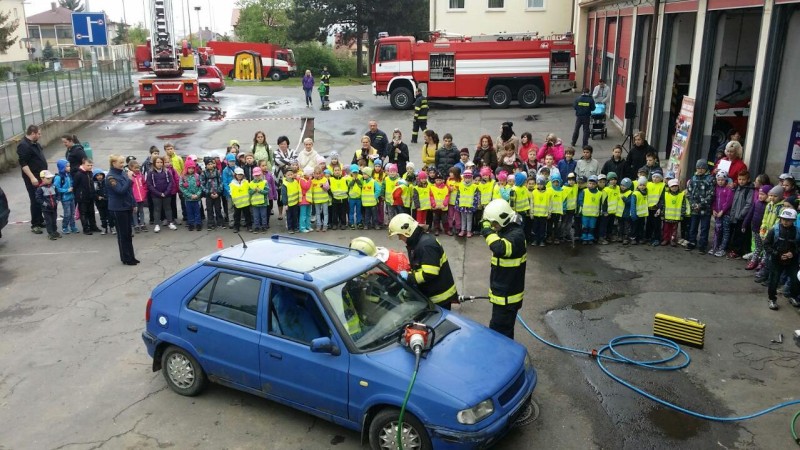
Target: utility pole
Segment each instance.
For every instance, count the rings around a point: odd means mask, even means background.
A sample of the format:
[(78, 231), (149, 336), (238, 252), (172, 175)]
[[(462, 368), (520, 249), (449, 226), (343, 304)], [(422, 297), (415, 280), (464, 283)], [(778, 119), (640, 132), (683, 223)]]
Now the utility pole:
[(199, 48), (203, 46), (203, 42), (202, 29), (200, 21), (200, 15), (201, 7), (199, 6), (195, 6), (194, 9), (197, 14), (198, 28)]

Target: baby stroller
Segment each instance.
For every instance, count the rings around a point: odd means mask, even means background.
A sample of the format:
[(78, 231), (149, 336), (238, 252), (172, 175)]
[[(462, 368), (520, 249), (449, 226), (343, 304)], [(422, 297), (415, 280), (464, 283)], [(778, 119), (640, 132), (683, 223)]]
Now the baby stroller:
[(603, 103), (597, 103), (591, 114), (590, 133), (592, 139), (599, 135), (602, 139), (607, 136), (606, 115), (606, 105)]

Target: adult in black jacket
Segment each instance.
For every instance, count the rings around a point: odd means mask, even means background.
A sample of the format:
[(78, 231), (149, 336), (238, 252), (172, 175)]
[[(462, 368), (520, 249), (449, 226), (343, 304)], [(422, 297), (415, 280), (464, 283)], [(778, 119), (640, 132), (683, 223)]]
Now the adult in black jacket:
[(25, 137), (21, 140), (17, 147), (17, 154), (22, 176), (30, 201), (31, 225), (31, 231), (36, 234), (42, 234), (45, 226), (44, 218), (41, 205), (35, 200), (36, 190), (40, 182), (39, 174), (42, 170), (46, 170), (48, 166), (47, 161), (41, 146), (38, 142), (41, 136), (41, 133), (38, 126), (30, 124), (27, 128)]
[(399, 129), (395, 129), (393, 133), (393, 137), (388, 155), (388, 162), (391, 163), (396, 164), (398, 168), (398, 172), (402, 177), (406, 172), (406, 165), (410, 158), (408, 146), (402, 140), (402, 134)]
[(135, 256), (132, 241), (132, 213), (136, 205), (132, 190), (133, 183), (124, 170), (126, 164), (125, 157), (118, 155), (111, 155), (109, 159), (110, 169), (106, 181), (108, 200), (108, 211), (114, 216), (119, 250), (121, 261), (126, 265), (135, 265), (139, 263)]
[(83, 147), (80, 143), (76, 135), (66, 134), (61, 137), (63, 145), (67, 148), (65, 156), (70, 165), (70, 174), (74, 176), (74, 175), (80, 168), (87, 156)]
[(435, 158), (435, 166), (438, 172), (442, 174), (447, 174), (452, 167), (460, 161), (460, 152), (458, 147), (453, 142), (453, 138), (450, 133), (446, 133), (443, 137), (443, 145), (436, 151)]
[(512, 339), (514, 338), (514, 328), (517, 311), (521, 308), (525, 287), (527, 248), (523, 227), (519, 222), (516, 214), (508, 202), (502, 199), (494, 199), (484, 209), (481, 233), (492, 252), (489, 297), (492, 304), (492, 317), (490, 321), (490, 328)]
[(369, 128), (368, 132), (364, 134), (370, 138), (371, 146), (377, 150), (380, 157), (382, 159), (386, 157), (390, 149), (390, 143), (386, 133), (379, 129), (378, 126), (377, 121), (371, 119), (368, 124)]
[(655, 148), (647, 143), (642, 132), (637, 132), (633, 138), (633, 144), (628, 154), (625, 159), (626, 163), (625, 167), (624, 176), (633, 180), (637, 178), (638, 169), (646, 165), (646, 155), (651, 152), (657, 155)]
[(601, 170), (601, 174), (607, 175), (609, 172), (613, 172), (618, 175), (626, 173), (625, 172), (626, 159), (622, 158), (622, 153), (623, 149), (620, 145), (616, 145), (612, 150), (612, 158), (605, 162)]
[(411, 270), (408, 277), (409, 282), (416, 285), (423, 294), (439, 306), (449, 310), (453, 301), (457, 300), (458, 295), (453, 276), (444, 250), (436, 238), (426, 233), (410, 215), (402, 213), (392, 218), (388, 227), (391, 237), (396, 235), (406, 244)]
[(94, 201), (96, 195), (93, 180), (93, 163), (87, 159), (82, 166), (79, 166), (79, 170), (73, 174), (73, 191), (79, 212), (83, 233), (87, 235), (91, 235), (95, 232), (101, 231), (96, 225)]

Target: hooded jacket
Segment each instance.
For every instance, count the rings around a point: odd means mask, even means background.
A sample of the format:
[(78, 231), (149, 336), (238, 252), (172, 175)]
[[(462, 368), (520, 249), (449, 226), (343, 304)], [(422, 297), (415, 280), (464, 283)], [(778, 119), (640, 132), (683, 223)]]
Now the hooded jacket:
[(58, 193), (53, 184), (47, 185), (41, 182), (35, 193), (35, 198), (37, 203), (42, 206), (43, 211), (48, 212), (53, 212), (57, 211), (58, 197)]
[(221, 180), (223, 191), (226, 197), (230, 197), (230, 189), (229, 187), (234, 178), (234, 171), (236, 166), (231, 167), (228, 162), (235, 162), (236, 158), (233, 154), (229, 154), (225, 157), (226, 165), (223, 169), (221, 173)]
[[(92, 173), (92, 181), (94, 186), (95, 196), (95, 200), (98, 202), (108, 202), (108, 196), (106, 190), (106, 184), (105, 173), (101, 169), (95, 168)], [(103, 179), (98, 179), (99, 175), (103, 175)]]
[(152, 197), (159, 198), (166, 197), (170, 195), (172, 180), (171, 174), (165, 169), (160, 170), (153, 169), (147, 179), (148, 192)]
[(767, 204), (767, 201), (761, 202), (758, 198), (760, 192), (767, 194), (773, 186), (771, 185), (764, 185), (758, 190), (754, 190), (752, 204), (753, 205), (748, 214), (745, 218), (744, 223), (749, 223), (753, 232), (757, 232), (761, 225)]
[(67, 150), (65, 157), (68, 161), (70, 165), (70, 172), (73, 174), (79, 170), (84, 161), (87, 157), (85, 150), (81, 144), (75, 144)]
[(130, 176), (132, 183), (132, 189), (134, 200), (138, 203), (147, 201), (148, 193), (147, 184), (144, 176), (142, 172), (134, 173), (132, 172)]
[[(191, 168), (196, 171), (197, 166), (192, 160), (188, 160), (185, 167), (186, 173), (180, 178), (179, 188), (185, 199), (185, 201), (200, 201), (203, 192), (201, 180), (201, 176), (196, 173), (189, 174), (187, 169)], [(196, 198), (192, 198), (192, 196), (197, 196)]]
[(710, 209), (712, 205), (714, 194), (714, 182), (711, 174), (697, 175), (695, 173), (687, 187), (686, 192), (686, 196), (690, 206), (692, 214), (706, 215), (710, 213)]
[(95, 192), (94, 185), (92, 181), (92, 176), (89, 172), (79, 169), (73, 176), (73, 194), (78, 203), (86, 203), (94, 201), (95, 197)]
[(731, 221), (738, 224), (741, 223), (744, 225), (744, 221), (751, 211), (753, 207), (753, 194), (756, 190), (752, 183), (748, 183), (747, 185), (737, 185), (733, 190), (734, 194), (733, 199), (733, 203), (731, 209)]
[(74, 201), (75, 197), (73, 192), (74, 190), (72, 177), (70, 173), (66, 172), (66, 168), (68, 161), (64, 159), (61, 159), (57, 161), (58, 174), (54, 177), (53, 185), (57, 191), (62, 202)]
[(202, 174), (201, 179), (203, 194), (208, 198), (213, 193), (220, 195), (224, 194), (224, 189), (219, 171), (215, 168), (210, 170), (206, 169)]

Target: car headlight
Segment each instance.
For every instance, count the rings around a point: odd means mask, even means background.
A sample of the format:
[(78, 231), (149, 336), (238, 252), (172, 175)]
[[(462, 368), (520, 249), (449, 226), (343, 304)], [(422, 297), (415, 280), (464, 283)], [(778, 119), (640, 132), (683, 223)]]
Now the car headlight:
[(491, 399), (488, 399), (483, 401), (471, 408), (459, 411), (457, 414), (457, 419), (459, 423), (464, 424), (471, 425), (476, 423), (493, 413), (494, 409), (493, 403)]

